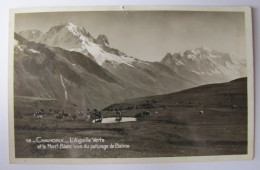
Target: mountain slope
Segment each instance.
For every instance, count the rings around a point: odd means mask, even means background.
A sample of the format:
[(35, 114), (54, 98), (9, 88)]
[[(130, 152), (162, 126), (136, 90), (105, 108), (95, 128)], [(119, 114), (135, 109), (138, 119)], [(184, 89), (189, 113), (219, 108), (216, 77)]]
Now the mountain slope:
[(39, 97), (54, 98), (58, 101), (64, 104), (76, 104), (85, 108), (92, 108), (94, 107), (101, 108), (109, 104), (131, 98), (135, 96), (143, 96), (151, 94), (145, 90), (134, 87), (127, 84), (110, 73), (81, 53), (76, 52), (72, 52), (59, 48), (50, 47), (45, 45), (28, 41), (17, 34), (15, 34), (16, 43), (15, 47), (14, 60), (15, 70), (14, 77), (14, 92), (16, 96), (32, 96)]
[[(52, 47), (59, 47), (69, 51), (75, 51), (83, 54), (94, 61), (118, 79), (122, 80), (126, 84), (139, 89), (144, 89), (151, 95), (162, 94), (179, 91), (200, 85), (212, 83), (224, 82), (241, 77), (246, 76), (246, 63), (238, 60), (234, 57), (228, 54), (205, 48), (199, 48), (192, 50), (187, 50), (182, 53), (167, 54), (160, 62), (153, 62), (143, 61), (133, 57), (129, 56), (118, 50), (109, 46), (109, 41), (106, 35), (100, 34), (96, 39), (82, 27), (77, 26), (71, 23), (67, 23), (52, 27), (44, 34), (39, 42)], [(25, 38), (28, 37), (28, 34), (24, 34)]]
[(158, 94), (167, 93), (184, 89), (192, 87), (197, 85), (197, 84), (178, 75), (172, 70), (167, 66), (157, 62), (156, 63), (139, 60), (139, 59), (129, 56), (118, 50), (110, 47), (108, 39), (105, 35), (101, 34), (96, 39), (82, 27), (76, 26), (71, 23), (67, 23), (53, 27), (45, 34), (40, 42), (48, 45), (54, 47), (60, 47), (67, 50), (79, 52), (87, 56), (114, 75), (118, 78), (122, 80), (126, 83), (138, 88), (145, 89), (150, 92), (150, 95), (154, 94)]
[(151, 91), (151, 95), (154, 94), (161, 94), (173, 92), (185, 89), (196, 86), (197, 84), (189, 80), (183, 78), (176, 74), (176, 72), (171, 69), (167, 66), (163, 64), (156, 62), (148, 62), (137, 60), (136, 60), (131, 63), (131, 66), (130, 66), (123, 64), (115, 64), (112, 62), (106, 61), (103, 67), (113, 74), (114, 75), (120, 78), (125, 80), (132, 85), (138, 85), (138, 87)]

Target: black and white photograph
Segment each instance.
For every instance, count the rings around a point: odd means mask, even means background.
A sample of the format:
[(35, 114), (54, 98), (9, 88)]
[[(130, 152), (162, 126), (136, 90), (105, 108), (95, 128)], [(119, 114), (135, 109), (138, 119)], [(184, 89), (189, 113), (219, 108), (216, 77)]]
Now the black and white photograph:
[(106, 8), (82, 8), (62, 9), (16, 10), (11, 11), (10, 24), (11, 22), (9, 50), (9, 102), (10, 158), (13, 163), (20, 160), (37, 160), (67, 158), (80, 159), (81, 161), (96, 160), (101, 162), (108, 158), (113, 162), (114, 158), (136, 158), (129, 161), (138, 163), (141, 159), (174, 161), (179, 158), (196, 160), (219, 159), (253, 159), (254, 104), (253, 85), (253, 64), (251, 22), (251, 12), (249, 7), (220, 8), (202, 8), (144, 7), (140, 8), (121, 6)]

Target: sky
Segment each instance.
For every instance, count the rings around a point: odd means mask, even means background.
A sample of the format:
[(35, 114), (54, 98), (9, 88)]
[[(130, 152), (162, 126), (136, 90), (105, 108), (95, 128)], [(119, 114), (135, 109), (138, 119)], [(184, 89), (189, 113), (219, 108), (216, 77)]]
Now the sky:
[(204, 12), (182, 11), (109, 11), (98, 12), (92, 11), (90, 12), (64, 12), (32, 13), (16, 14), (15, 19), (15, 32), (31, 29), (37, 29), (46, 32), (53, 26), (69, 22), (83, 27), (95, 38), (100, 34), (105, 34), (108, 38), (111, 47), (118, 49), (128, 55), (147, 61), (160, 61), (167, 53), (182, 52), (189, 49), (193, 49), (201, 47), (205, 47), (232, 54), (243, 59), (246, 57), (245, 22), (244, 13), (234, 12)]

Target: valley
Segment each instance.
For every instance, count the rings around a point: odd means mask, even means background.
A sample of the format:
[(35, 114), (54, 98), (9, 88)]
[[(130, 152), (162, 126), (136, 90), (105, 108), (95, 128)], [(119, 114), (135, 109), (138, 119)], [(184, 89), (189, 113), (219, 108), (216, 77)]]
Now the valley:
[[(47, 99), (20, 97), (15, 98), (15, 133), (16, 157), (25, 158), (87, 158), (119, 158), (158, 157), (191, 156), (224, 155), (247, 154), (247, 95), (246, 88), (247, 78), (242, 78), (226, 83), (212, 84), (198, 87), (174, 93), (133, 99), (128, 100), (108, 106), (101, 110), (102, 116), (105, 118), (115, 116), (115, 110), (121, 110), (123, 117), (134, 117), (139, 113), (145, 111), (149, 111), (151, 115), (137, 118), (137, 121), (132, 122), (104, 123), (97, 122), (95, 123), (83, 117), (79, 117), (74, 121), (69, 117), (65, 118), (61, 121), (56, 119), (55, 115), (49, 110), (65, 110), (65, 112), (73, 114), (72, 106), (59, 106), (56, 100), (51, 99)], [(90, 150), (78, 149), (40, 150), (36, 148), (37, 144), (29, 144), (24, 141), (28, 138), (33, 139), (39, 136), (45, 138), (56, 138), (69, 139), (70, 137), (79, 138), (91, 137), (104, 139), (103, 145), (108, 145), (115, 143), (129, 145), (130, 148), (113, 149), (109, 150), (96, 149)], [(32, 111), (36, 106), (45, 110), (45, 115), (39, 120), (36, 119)]]

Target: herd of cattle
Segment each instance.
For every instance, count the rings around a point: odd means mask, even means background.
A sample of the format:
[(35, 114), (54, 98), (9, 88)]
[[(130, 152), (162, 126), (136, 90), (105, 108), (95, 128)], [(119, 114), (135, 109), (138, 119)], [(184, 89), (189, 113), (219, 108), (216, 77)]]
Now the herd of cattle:
[[(55, 111), (51, 110), (50, 112), (46, 113), (42, 108), (40, 111), (36, 111), (33, 115), (36, 119), (36, 120), (40, 120), (47, 116), (54, 116), (58, 121), (69, 120), (82, 120), (98, 122), (102, 122), (103, 117), (101, 111), (100, 111), (97, 109), (92, 109), (94, 110), (88, 109), (84, 112), (78, 109), (74, 110), (72, 114), (71, 113), (67, 113), (63, 110), (59, 111)], [(139, 119), (151, 116), (152, 115), (150, 111), (143, 111), (136, 114), (135, 113), (135, 118)], [(117, 121), (121, 121), (122, 119), (122, 111), (120, 110), (115, 110), (115, 120)], [(200, 110), (198, 114), (200, 115), (198, 116), (203, 116), (204, 112), (203, 110)], [(157, 115), (158, 113), (157, 109), (154, 114)]]
[[(60, 112), (54, 111), (46, 113), (42, 108), (40, 111), (36, 111), (33, 115), (36, 119), (36, 120), (40, 120), (47, 116), (54, 116), (58, 121), (69, 120), (83, 120), (90, 121), (101, 122), (103, 118), (101, 111), (99, 111), (96, 109), (91, 110), (89, 109), (88, 108), (86, 112), (84, 112), (80, 110), (75, 110), (74, 113), (67, 113), (63, 110), (59, 111)], [(135, 115), (136, 118), (140, 118), (150, 116), (152, 115), (150, 111), (142, 111), (144, 112), (140, 112)], [(121, 110), (117, 110), (116, 112), (115, 110), (115, 120), (117, 121), (121, 121), (122, 119), (122, 112)], [(158, 111), (156, 111), (155, 114), (158, 114)]]
[(63, 121), (64, 119), (71, 120), (83, 119), (86, 120), (101, 119), (103, 118), (101, 112), (96, 109), (91, 110), (89, 109), (88, 108), (86, 112), (84, 112), (80, 110), (74, 110), (72, 114), (71, 113), (67, 113), (63, 110), (59, 111), (53, 111), (45, 112), (42, 108), (40, 111), (36, 111), (33, 115), (36, 119), (36, 120), (40, 120), (47, 116), (53, 116), (59, 121)]

